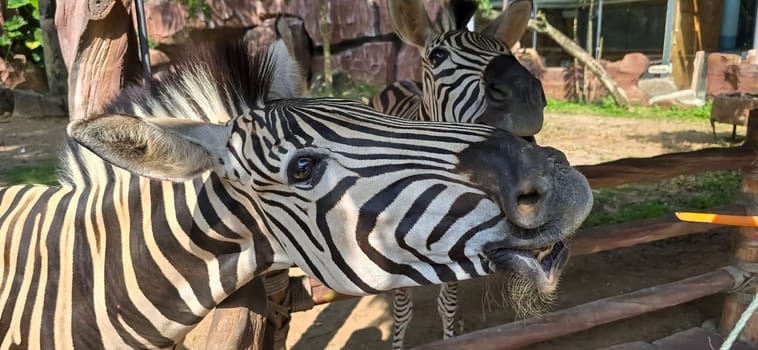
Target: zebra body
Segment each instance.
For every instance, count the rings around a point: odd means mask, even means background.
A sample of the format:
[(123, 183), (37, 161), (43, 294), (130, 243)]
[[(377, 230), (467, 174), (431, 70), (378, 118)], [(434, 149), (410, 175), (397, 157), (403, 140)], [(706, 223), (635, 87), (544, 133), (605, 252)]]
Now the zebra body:
[(425, 120), (421, 117), (422, 99), (422, 86), (419, 82), (407, 81), (408, 80), (395, 82), (383, 90), (372, 98), (370, 105), (379, 111), (386, 114), (410, 120)]
[[(552, 290), (566, 251), (553, 249), (556, 259), (546, 262), (531, 256), (530, 251), (562, 240), (580, 224), (591, 207), (591, 193), (585, 179), (568, 165), (561, 152), (532, 145), (491, 127), (411, 122), (384, 116), (359, 102), (334, 99), (268, 99), (292, 95), (294, 64), (282, 45), (255, 56), (237, 46), (199, 55), (145, 86), (126, 88), (102, 114), (70, 123), (68, 130), (70, 137), (62, 156), (63, 170), (60, 187), (14, 186), (0, 189), (0, 328), (0, 348), (71, 349), (172, 348), (210, 310), (258, 274), (296, 265), (337, 292), (358, 295), (374, 294), (398, 288), (466, 279), (498, 271), (525, 276), (539, 292)], [(518, 189), (518, 183), (548, 184), (527, 216), (519, 208), (522, 196), (534, 196)]]
[[(519, 0), (509, 5), (504, 12), (479, 33), (466, 30), (465, 25), (476, 10), (476, 2), (452, 0), (441, 12), (437, 23), (432, 24), (426, 13), (423, 1), (397, 1), (389, 0), (388, 4), (390, 16), (396, 33), (407, 43), (420, 49), (422, 56), (422, 82), (400, 81), (392, 84), (374, 96), (370, 104), (381, 112), (411, 120), (442, 121), (461, 123), (481, 123), (504, 129), (530, 140), (541, 129), (545, 100), (541, 85), (515, 58), (510, 50), (526, 30), (532, 6), (531, 0)], [(412, 317), (411, 291), (396, 291), (393, 307), (395, 326), (393, 334), (393, 349), (402, 349), (405, 332)], [(457, 307), (457, 283), (441, 284), (438, 299), (438, 309), (443, 325), (443, 339), (454, 336), (453, 326)]]

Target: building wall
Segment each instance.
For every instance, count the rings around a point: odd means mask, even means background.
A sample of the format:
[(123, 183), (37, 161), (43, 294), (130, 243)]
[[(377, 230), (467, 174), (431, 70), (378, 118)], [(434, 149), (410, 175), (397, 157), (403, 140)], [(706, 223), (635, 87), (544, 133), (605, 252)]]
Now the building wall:
[(718, 51), (718, 43), (721, 25), (721, 19), (723, 0), (677, 0), (675, 20), (675, 30), (672, 43), (671, 57), (672, 61), (672, 75), (678, 88), (685, 89), (690, 87), (695, 53), (702, 50), (708, 52)]

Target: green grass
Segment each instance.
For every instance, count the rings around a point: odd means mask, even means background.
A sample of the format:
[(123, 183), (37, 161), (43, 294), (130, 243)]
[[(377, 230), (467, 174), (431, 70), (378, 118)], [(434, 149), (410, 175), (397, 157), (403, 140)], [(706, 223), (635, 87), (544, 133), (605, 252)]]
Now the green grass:
[(711, 107), (712, 105), (710, 101), (701, 107), (682, 109), (675, 106), (669, 109), (656, 106), (634, 106), (627, 108), (616, 106), (611, 99), (606, 98), (597, 104), (588, 104), (576, 102), (548, 99), (545, 111), (547, 112), (569, 114), (584, 114), (617, 117), (624, 117), (654, 119), (670, 119), (694, 121), (698, 121), (709, 120)]
[(678, 211), (685, 210), (702, 210), (734, 203), (740, 185), (740, 177), (736, 171), (719, 171), (693, 175), (685, 175), (659, 181), (625, 185), (605, 189), (593, 190), (594, 204), (592, 211), (582, 227), (589, 227), (658, 217)]
[(33, 184), (54, 185), (58, 185), (57, 176), (58, 162), (56, 159), (40, 161), (33, 165), (18, 166), (10, 169), (0, 170), (0, 177), (4, 178), (10, 185), (23, 184)]

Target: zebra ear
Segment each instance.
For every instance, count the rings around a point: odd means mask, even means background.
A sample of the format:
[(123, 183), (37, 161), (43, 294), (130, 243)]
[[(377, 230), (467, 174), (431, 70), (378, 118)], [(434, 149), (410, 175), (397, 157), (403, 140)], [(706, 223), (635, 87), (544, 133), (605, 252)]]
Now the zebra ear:
[(163, 180), (182, 181), (198, 175), (216, 166), (222, 157), (230, 136), (226, 126), (173, 118), (154, 118), (144, 119), (132, 116), (113, 114), (107, 114), (75, 121), (69, 124), (68, 133), (72, 139), (112, 164), (139, 175)]
[(435, 34), (435, 29), (432, 25), (427, 15), (423, 0), (388, 0), (387, 3), (390, 17), (394, 30), (403, 41), (418, 48), (423, 50), (425, 46), (427, 38)]
[(443, 32), (464, 29), (471, 18), (476, 12), (478, 6), (477, 6), (476, 2), (469, 0), (451, 0), (448, 6), (443, 8), (442, 13), (437, 17), (441, 20), (448, 18), (449, 23), (441, 23), (442, 29)]
[(509, 48), (513, 47), (523, 35), (526, 30), (531, 14), (533, 5), (531, 0), (516, 0), (508, 5), (502, 14), (500, 15), (483, 29), (482, 33), (496, 38), (507, 44)]
[(272, 58), (272, 62), (275, 62), (275, 67), (274, 78), (267, 96), (268, 99), (278, 99), (302, 97), (306, 96), (306, 82), (300, 66), (295, 57), (294, 50), (294, 42), (292, 33), (283, 16), (277, 16), (275, 23), (277, 38), (268, 48), (268, 53)]

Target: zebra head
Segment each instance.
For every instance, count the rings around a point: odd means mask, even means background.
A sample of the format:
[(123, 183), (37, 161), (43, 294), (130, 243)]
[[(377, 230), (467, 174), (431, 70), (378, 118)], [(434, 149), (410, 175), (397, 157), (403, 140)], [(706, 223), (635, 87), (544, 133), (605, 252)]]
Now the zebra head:
[[(388, 117), (357, 101), (334, 99), (267, 99), (271, 89), (288, 81), (277, 74), (283, 54), (252, 54), (238, 48), (198, 58), (174, 70), (173, 76), (125, 91), (103, 115), (72, 123), (68, 130), (73, 139), (106, 160), (133, 173), (160, 180), (200, 182), (217, 199), (196, 205), (216, 212), (229, 230), (248, 240), (226, 239), (236, 244), (240, 258), (230, 271), (247, 274), (236, 279), (243, 282), (266, 270), (287, 268), (294, 264), (338, 292), (358, 295), (378, 293), (396, 288), (468, 279), (497, 271), (516, 271), (542, 289), (553, 289), (557, 273), (568, 254), (560, 242), (576, 229), (591, 207), (591, 194), (586, 179), (570, 166), (560, 151), (531, 144), (505, 131), (484, 125), (414, 122)], [(223, 125), (208, 121), (228, 119)]]
[(395, 31), (403, 41), (419, 48), (422, 53), (422, 93), (421, 119), (485, 124), (507, 130), (519, 136), (533, 136), (541, 130), (543, 119), (543, 109), (546, 103), (541, 83), (517, 61), (510, 50), (518, 41), (526, 30), (532, 7), (531, 0), (518, 0), (508, 5), (505, 11), (479, 32), (466, 30), (466, 23), (476, 11), (476, 2), (466, 0), (452, 1), (439, 13), (437, 23), (432, 24), (426, 13), (423, 0), (388, 0), (390, 17)]

